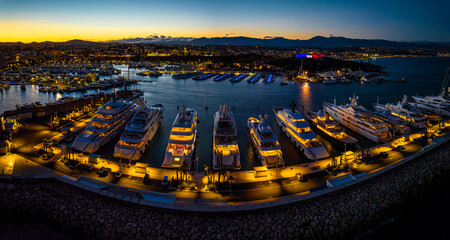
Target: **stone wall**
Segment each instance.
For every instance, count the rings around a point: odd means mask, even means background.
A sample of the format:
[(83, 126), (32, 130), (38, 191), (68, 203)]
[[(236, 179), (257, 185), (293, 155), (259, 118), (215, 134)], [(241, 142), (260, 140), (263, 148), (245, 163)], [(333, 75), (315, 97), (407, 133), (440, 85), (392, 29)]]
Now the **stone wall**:
[(73, 187), (57, 181), (31, 180), (14, 181), (13, 185), (0, 183), (0, 221), (45, 223), (69, 234), (88, 239), (263, 239), (273, 239), (277, 238), (290, 239), (332, 239), (353, 238), (394, 216), (409, 206), (411, 202), (420, 197), (426, 187), (436, 183), (450, 171), (450, 142), (443, 145), (410, 162), (381, 175), (350, 188), (315, 199), (301, 202), (292, 205), (250, 212), (213, 214), (209, 213), (188, 213), (142, 207), (111, 199)]

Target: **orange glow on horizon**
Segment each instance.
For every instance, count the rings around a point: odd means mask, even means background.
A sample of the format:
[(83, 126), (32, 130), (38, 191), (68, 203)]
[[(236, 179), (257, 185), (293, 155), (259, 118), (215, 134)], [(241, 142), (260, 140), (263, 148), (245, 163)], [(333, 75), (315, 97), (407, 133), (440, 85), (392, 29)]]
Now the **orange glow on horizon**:
[(228, 35), (228, 37), (244, 36), (248, 37), (261, 38), (268, 35), (275, 36), (280, 36), (291, 39), (307, 39), (316, 35), (311, 33), (300, 36), (298, 33), (268, 33), (261, 29), (247, 29), (243, 28), (235, 29), (201, 29), (193, 27), (193, 29), (165, 27), (157, 27), (153, 26), (145, 27), (134, 27), (131, 25), (127, 27), (105, 26), (90, 26), (68, 25), (23, 21), (0, 21), (0, 42), (22, 42), (27, 43), (34, 42), (53, 41), (58, 42), (79, 39), (91, 41), (104, 41), (138, 37), (144, 37), (158, 33), (158, 35), (162, 35), (174, 37), (192, 37), (196, 38), (203, 37), (225, 37), (227, 33), (234, 32), (234, 35)]

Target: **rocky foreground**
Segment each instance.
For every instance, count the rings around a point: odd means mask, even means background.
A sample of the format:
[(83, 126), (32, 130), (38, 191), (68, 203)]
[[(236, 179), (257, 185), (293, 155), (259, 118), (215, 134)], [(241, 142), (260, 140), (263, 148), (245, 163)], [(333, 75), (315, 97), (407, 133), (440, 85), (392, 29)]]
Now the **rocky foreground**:
[(107, 198), (72, 187), (56, 181), (17, 181), (12, 184), (0, 183), (0, 221), (22, 223), (43, 223), (54, 227), (68, 234), (86, 239), (279, 239), (332, 239), (353, 238), (398, 214), (422, 194), (429, 184), (436, 184), (450, 172), (450, 142), (411, 162), (347, 190), (306, 202), (300, 202), (294, 205), (250, 212), (227, 214), (201, 214), (174, 212), (166, 210), (146, 208), (125, 203)]

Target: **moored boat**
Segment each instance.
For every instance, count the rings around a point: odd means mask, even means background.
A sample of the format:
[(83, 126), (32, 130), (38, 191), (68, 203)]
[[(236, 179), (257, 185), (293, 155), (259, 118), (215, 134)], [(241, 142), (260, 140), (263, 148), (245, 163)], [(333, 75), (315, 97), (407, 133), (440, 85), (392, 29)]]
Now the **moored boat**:
[(20, 84), (20, 86), (22, 90), (26, 90), (26, 81), (24, 80), (22, 80)]
[(374, 116), (387, 124), (390, 130), (396, 133), (401, 134), (406, 134), (410, 133), (410, 129), (407, 125), (405, 120), (398, 116), (393, 115), (387, 110), (383, 111), (377, 111), (373, 112)]
[(124, 159), (135, 161), (139, 160), (142, 156), (158, 129), (161, 121), (164, 109), (162, 105), (158, 104), (151, 107), (145, 107), (137, 110), (132, 119), (126, 124), (125, 130), (122, 134), (118, 143), (116, 144), (114, 152), (114, 157)]
[(372, 113), (364, 108), (358, 104), (359, 97), (354, 96), (350, 98), (351, 103), (344, 105), (339, 105), (328, 103), (324, 103), (325, 110), (331, 117), (341, 124), (350, 129), (369, 139), (370, 140), (378, 143), (385, 142), (391, 139), (391, 135), (388, 128), (387, 124), (380, 120), (374, 117)]
[(239, 145), (238, 147), (237, 130), (234, 115), (230, 110), (229, 112), (230, 107), (226, 105), (220, 106), (220, 111), (217, 111), (214, 116), (213, 148), (213, 170), (220, 170), (222, 169), (227, 170), (239, 170), (241, 167)]
[(325, 138), (330, 141), (341, 146), (351, 147), (355, 145), (358, 141), (354, 138), (348, 135), (345, 131), (345, 129), (340, 126), (338, 122), (333, 119), (327, 112), (320, 110), (317, 112), (308, 111), (306, 115), (311, 123), (311, 127), (317, 129), (320, 134)]
[(305, 117), (296, 110), (295, 109), (295, 105), (293, 102), (290, 109), (286, 108), (276, 107), (278, 106), (272, 107), (277, 120), (278, 125), (280, 126), (283, 131), (308, 159), (312, 160), (316, 160), (325, 158), (329, 156), (327, 151), (321, 142), (317, 140), (316, 136), (306, 121)]
[(272, 129), (266, 122), (269, 116), (265, 115), (265, 116), (260, 115), (259, 120), (255, 118), (251, 117), (248, 119), (247, 126), (249, 130), (251, 139), (258, 158), (263, 166), (272, 167), (276, 167), (284, 165), (284, 160), (282, 154), (281, 148), (277, 138), (274, 133)]
[(163, 163), (161, 167), (170, 168), (180, 168), (184, 165), (189, 169), (191, 168), (196, 140), (197, 134), (197, 112), (193, 109), (183, 107), (180, 113), (176, 117), (173, 124), (165, 154)]
[(91, 122), (87, 125), (85, 130), (75, 140), (73, 144), (73, 148), (81, 152), (90, 153), (96, 152), (98, 150), (124, 129), (126, 123), (130, 120), (138, 106), (132, 102), (126, 101), (118, 101), (114, 100), (106, 103), (97, 110), (97, 114), (92, 118)]
[(373, 104), (374, 108), (379, 111), (389, 110), (391, 114), (402, 118), (406, 121), (409, 126), (420, 129), (424, 128), (428, 125), (428, 121), (426, 117), (422, 115), (422, 113), (414, 106), (409, 103), (406, 94), (402, 100), (396, 104), (392, 104), (388, 103), (384, 105), (376, 103)]

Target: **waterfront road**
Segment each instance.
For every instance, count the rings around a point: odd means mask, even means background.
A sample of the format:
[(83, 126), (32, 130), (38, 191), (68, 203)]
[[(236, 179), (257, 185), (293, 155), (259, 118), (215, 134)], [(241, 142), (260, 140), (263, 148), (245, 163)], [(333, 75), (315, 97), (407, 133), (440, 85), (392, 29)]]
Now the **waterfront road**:
[[(190, 191), (177, 190), (177, 186), (163, 187), (161, 181), (162, 177), (169, 175), (170, 180), (176, 171), (164, 169), (151, 169), (151, 184), (143, 184), (143, 178), (144, 174), (135, 172), (133, 165), (120, 164), (116, 162), (103, 162), (95, 165), (95, 169), (87, 170), (85, 164), (80, 164), (74, 169), (69, 168), (62, 160), (62, 152), (58, 149), (54, 148), (55, 157), (50, 160), (43, 160), (35, 155), (36, 149), (31, 148), (44, 138), (49, 138), (59, 133), (37, 124), (30, 124), (19, 131), (20, 137), (14, 137), (15, 152), (19, 157), (16, 161), (29, 160), (53, 170), (60, 175), (67, 175), (77, 178), (83, 175), (93, 179), (119, 185), (123, 187), (137, 189), (175, 194), (177, 198), (176, 203), (197, 204), (205, 199), (210, 200), (218, 199), (232, 205), (256, 202), (273, 201), (280, 197), (294, 194), (301, 195), (325, 188), (328, 179), (350, 173), (354, 175), (362, 173), (371, 173), (402, 160), (406, 157), (421, 150), (427, 143), (418, 143), (411, 141), (392, 143), (386, 143), (368, 150), (370, 155), (377, 155), (381, 152), (385, 152), (389, 155), (384, 158), (373, 158), (376, 159), (359, 165), (350, 160), (348, 171), (332, 173), (324, 170), (325, 166), (330, 163), (330, 159), (323, 160), (313, 163), (288, 166), (280, 169), (268, 169), (268, 177), (254, 178), (252, 171), (240, 171), (228, 173), (234, 178), (229, 183), (223, 184), (219, 192), (213, 192), (205, 191), (206, 179), (205, 173), (200, 171), (197, 176), (194, 171), (187, 174), (198, 184), (200, 190)], [(125, 174), (118, 180), (114, 179), (113, 173), (101, 178), (95, 171), (102, 166), (111, 167), (113, 172), (119, 169)], [(296, 172), (302, 172), (306, 177), (306, 181), (299, 182), (295, 176)], [(19, 170), (26, 164), (15, 164), (14, 174), (27, 172)], [(315, 167), (311, 166), (320, 166), (320, 171), (309, 172)], [(398, 149), (396, 145), (402, 145), (404, 149)], [(86, 155), (81, 162), (85, 163)]]

